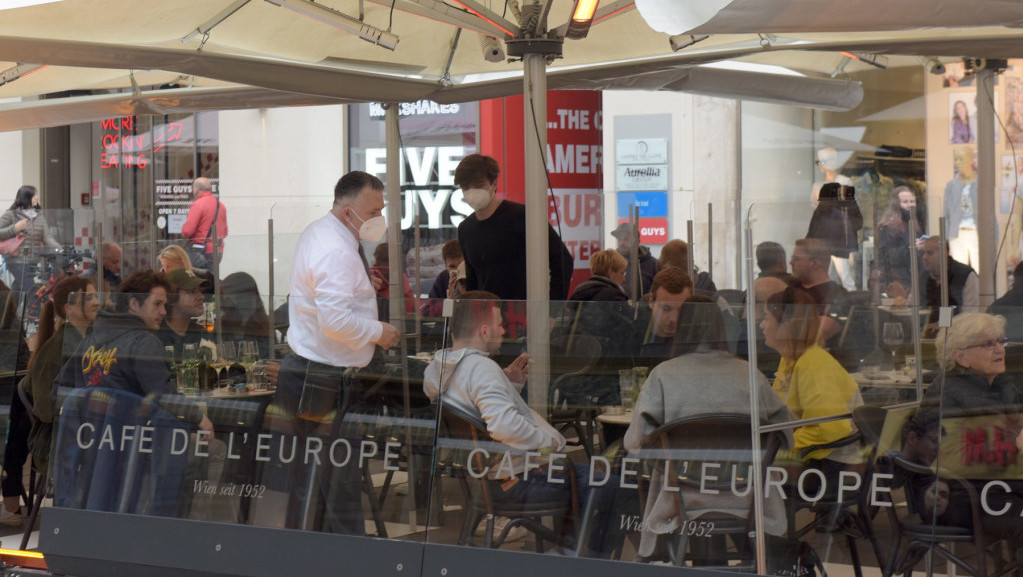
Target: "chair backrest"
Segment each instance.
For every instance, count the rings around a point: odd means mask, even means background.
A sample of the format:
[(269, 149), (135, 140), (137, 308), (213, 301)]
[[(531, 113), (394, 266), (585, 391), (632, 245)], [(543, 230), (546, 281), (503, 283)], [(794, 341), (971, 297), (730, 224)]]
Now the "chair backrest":
[(34, 405), (31, 398), (29, 396), (26, 387), (28, 377), (26, 376), (18, 380), (16, 388), (17, 394), (26, 409), (27, 414), (31, 424), (35, 425), (37, 419), (34, 413)]
[(181, 451), (181, 445), (188, 441), (189, 426), (154, 401), (125, 391), (98, 387), (70, 389), (62, 404), (57, 434), (57, 444), (53, 465), (55, 480), (55, 505), (59, 507), (176, 517), (180, 512), (182, 486), (187, 460), (187, 451)]
[[(750, 414), (713, 413), (686, 417), (666, 424), (653, 431), (644, 441), (638, 457), (655, 465), (669, 463), (673, 476), (680, 484), (713, 488), (743, 488), (752, 481), (751, 474), (754, 465)], [(760, 465), (763, 471), (772, 462), (785, 437), (779, 432), (773, 432), (762, 436)], [(713, 482), (704, 482), (702, 476), (704, 472), (716, 478)], [(712, 464), (705, 471), (704, 463)]]
[(888, 412), (885, 408), (879, 406), (867, 405), (863, 405), (853, 410), (853, 420), (857, 428), (863, 435), (868, 442), (876, 446), (880, 445), (885, 422)]
[[(464, 473), (472, 496), (483, 501), (489, 513), (493, 513), (493, 507), (489, 485), (485, 476), (478, 477), (472, 472), (482, 472), (489, 466), (496, 464), (495, 460), (500, 458), (500, 450), (493, 446), (507, 448), (492, 439), (487, 431), (485, 422), (480, 418), (450, 403), (440, 402), (440, 429), (437, 439), (438, 450), (453, 450), (455, 454), (447, 459), (458, 470)], [(477, 449), (486, 448), (490, 457)], [(468, 471), (462, 470), (462, 464), (472, 469)], [(473, 478), (480, 478), (478, 482), (473, 482)]]
[(599, 341), (593, 336), (582, 334), (567, 334), (551, 340), (551, 374), (561, 377), (575, 376), (584, 374), (595, 365), (601, 354), (601, 347)]

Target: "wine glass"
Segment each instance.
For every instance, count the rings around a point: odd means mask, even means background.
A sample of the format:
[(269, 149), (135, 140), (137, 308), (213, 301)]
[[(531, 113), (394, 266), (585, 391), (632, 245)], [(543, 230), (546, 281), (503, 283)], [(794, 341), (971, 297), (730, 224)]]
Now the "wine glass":
[(903, 327), (901, 322), (885, 322), (882, 331), (882, 340), (885, 347), (890, 350), (892, 358), (892, 369), (896, 370), (896, 350), (904, 344), (904, 336)]
[(251, 368), (254, 363), (258, 360), (259, 356), (258, 348), (255, 342), (250, 340), (246, 340), (241, 342), (240, 356), (239, 361), (246, 370), (247, 371)]
[(220, 344), (218, 348), (219, 358), (210, 365), (217, 371), (217, 383), (218, 389), (223, 381), (223, 370), (229, 368), (233, 363), (236, 356), (235, 342), (225, 341)]

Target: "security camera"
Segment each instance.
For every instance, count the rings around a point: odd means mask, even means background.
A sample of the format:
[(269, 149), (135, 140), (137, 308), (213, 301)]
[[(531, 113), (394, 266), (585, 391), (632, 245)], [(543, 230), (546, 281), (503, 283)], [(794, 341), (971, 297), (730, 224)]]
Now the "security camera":
[(481, 47), (485, 60), (489, 62), (500, 62), (505, 60), (505, 52), (496, 38), (484, 35), (480, 35), (479, 38)]
[(931, 74), (936, 75), (941, 75), (945, 73), (946, 69), (944, 64), (935, 58), (929, 58), (924, 64), (925, 69)]

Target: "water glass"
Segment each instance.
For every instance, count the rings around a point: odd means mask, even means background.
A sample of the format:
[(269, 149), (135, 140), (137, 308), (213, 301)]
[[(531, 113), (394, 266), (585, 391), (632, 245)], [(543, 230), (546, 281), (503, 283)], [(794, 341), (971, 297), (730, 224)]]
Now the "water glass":
[(633, 403), (636, 386), (636, 374), (634, 369), (623, 369), (619, 371), (619, 381), (621, 404), (625, 411), (631, 411), (633, 407)]

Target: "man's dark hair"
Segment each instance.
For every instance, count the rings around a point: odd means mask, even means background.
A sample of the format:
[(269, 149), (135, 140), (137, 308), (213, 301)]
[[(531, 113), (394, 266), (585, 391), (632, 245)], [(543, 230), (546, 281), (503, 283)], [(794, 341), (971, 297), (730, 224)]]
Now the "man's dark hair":
[(758, 267), (761, 272), (766, 272), (778, 269), (785, 270), (786, 266), (786, 253), (781, 244), (773, 241), (766, 241), (757, 245), (755, 251), (755, 255)]
[(170, 282), (164, 273), (154, 271), (150, 269), (146, 269), (135, 272), (122, 282), (118, 289), (116, 297), (115, 310), (119, 313), (127, 313), (130, 309), (130, 301), (134, 299), (143, 302), (147, 299), (150, 292), (157, 287), (163, 287), (169, 296), (173, 290)]
[(671, 356), (675, 357), (695, 351), (702, 346), (713, 350), (728, 351), (726, 335), (723, 318), (719, 308), (714, 300), (707, 296), (701, 295), (695, 295), (681, 305), (677, 326), (673, 342)]
[(375, 176), (362, 171), (351, 171), (340, 178), (335, 187), (334, 194), (334, 202), (338, 203), (345, 199), (353, 199), (368, 185), (374, 190), (384, 190), (384, 186), (381, 180)]
[(443, 260), (455, 258), (463, 258), (463, 254), (461, 250), (460, 245), (457, 239), (453, 239), (444, 243), (441, 250)]
[(500, 305), (500, 296), (487, 291), (467, 291), (455, 300), (450, 324), (452, 337), (460, 339), (469, 337), (486, 320), (490, 310)]
[(500, 168), (498, 162), (492, 157), (479, 154), (471, 154), (462, 159), (454, 171), (454, 182), (458, 187), (469, 186), (478, 181), (485, 178), (489, 182), (496, 182), (500, 173)]
[(37, 193), (37, 188), (30, 185), (24, 185), (18, 189), (15, 199), (9, 210), (32, 208), (32, 199)]

